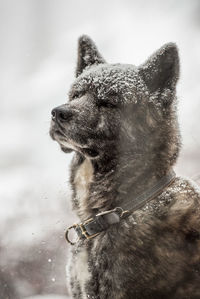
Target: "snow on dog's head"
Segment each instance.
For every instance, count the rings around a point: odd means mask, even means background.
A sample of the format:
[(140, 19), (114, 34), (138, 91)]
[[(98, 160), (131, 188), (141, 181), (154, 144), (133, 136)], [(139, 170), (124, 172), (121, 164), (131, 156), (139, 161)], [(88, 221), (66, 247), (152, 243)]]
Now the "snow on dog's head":
[(160, 161), (165, 160), (165, 164), (172, 165), (175, 161), (178, 154), (179, 146), (179, 137), (178, 128), (176, 120), (176, 85), (179, 74), (179, 59), (176, 45), (172, 43), (166, 44), (153, 54), (145, 63), (138, 67), (130, 64), (111, 64), (107, 63), (100, 53), (92, 40), (86, 36), (79, 37), (78, 48), (78, 60), (76, 70), (76, 78), (69, 92), (69, 102), (56, 108), (52, 111), (53, 119), (51, 129), (51, 135), (61, 146), (64, 151), (68, 151), (75, 150), (92, 159), (99, 159), (106, 156), (108, 158), (126, 155), (135, 156), (139, 155), (143, 157), (144, 161), (147, 159), (153, 162), (159, 157)]

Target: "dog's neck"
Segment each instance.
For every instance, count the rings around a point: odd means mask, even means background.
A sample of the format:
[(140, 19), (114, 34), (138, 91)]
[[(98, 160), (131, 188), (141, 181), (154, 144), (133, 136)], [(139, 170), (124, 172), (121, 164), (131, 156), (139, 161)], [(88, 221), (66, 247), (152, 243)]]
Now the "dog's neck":
[(101, 211), (112, 209), (123, 204), (123, 201), (132, 200), (154, 185), (159, 179), (167, 173), (169, 169), (162, 170), (161, 174), (154, 161), (148, 161), (147, 164), (144, 160), (141, 164), (141, 159), (126, 157), (120, 159), (120, 161), (116, 161), (114, 158), (103, 161), (104, 160), (92, 160), (82, 157), (76, 168), (73, 179), (73, 184), (75, 192), (74, 196), (75, 202), (74, 208), (76, 209), (78, 214), (81, 219), (86, 219)]

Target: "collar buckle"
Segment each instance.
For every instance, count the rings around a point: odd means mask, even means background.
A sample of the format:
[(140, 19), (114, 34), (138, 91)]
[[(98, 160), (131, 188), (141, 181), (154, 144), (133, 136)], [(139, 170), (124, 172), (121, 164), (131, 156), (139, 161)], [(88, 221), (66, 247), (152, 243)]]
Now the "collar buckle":
[(75, 242), (74, 243), (71, 239), (70, 241), (69, 233), (71, 229), (75, 229), (77, 226), (77, 224), (75, 224), (67, 228), (66, 232), (65, 233), (65, 238), (68, 243), (72, 245), (75, 245), (79, 240), (79, 236)]
[(86, 238), (84, 239), (91, 239), (97, 236), (98, 234), (99, 236), (99, 233), (95, 233), (90, 235), (85, 228), (85, 225), (93, 221), (94, 219), (95, 218), (91, 218), (79, 224), (73, 224), (72, 226), (68, 227), (65, 233), (65, 238), (68, 243), (72, 245), (74, 245), (79, 242), (80, 236), (78, 236), (78, 237), (74, 242), (70, 239), (69, 234), (71, 229), (74, 229), (76, 231), (78, 230), (82, 233), (80, 234)]
[(81, 223), (77, 225), (81, 230), (82, 235), (86, 238), (84, 239), (91, 239), (97, 236), (98, 234), (99, 236), (99, 233), (95, 233), (90, 235), (85, 228), (85, 225), (93, 221), (95, 219), (91, 218), (87, 220), (82, 223)]
[[(74, 245), (83, 237), (88, 240), (93, 238), (99, 235), (102, 230), (104, 230), (105, 229), (101, 229), (101, 231), (89, 233), (87, 229), (88, 229), (87, 225), (93, 222), (93, 223), (103, 218), (112, 213), (113, 213), (117, 214), (119, 218), (117, 219), (122, 219), (127, 213), (131, 213), (127, 210), (122, 210), (124, 209), (120, 207), (116, 207), (116, 208), (98, 213), (94, 218), (90, 218), (81, 223), (72, 225), (73, 226), (68, 227), (65, 233), (65, 237), (68, 243), (69, 243), (72, 245)], [(75, 241), (75, 242), (70, 239), (69, 233), (71, 229), (74, 229), (78, 235), (78, 237)], [(113, 219), (114, 223), (119, 222), (115, 219)], [(112, 224), (111, 222), (109, 225), (109, 227), (111, 223)]]

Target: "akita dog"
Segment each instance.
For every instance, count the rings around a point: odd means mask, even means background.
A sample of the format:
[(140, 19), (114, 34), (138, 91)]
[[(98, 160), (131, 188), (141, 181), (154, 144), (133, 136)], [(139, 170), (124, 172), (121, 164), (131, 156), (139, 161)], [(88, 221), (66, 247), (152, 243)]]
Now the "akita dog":
[[(68, 266), (69, 280), (73, 298), (108, 299), (165, 299), (200, 298), (200, 193), (191, 181), (176, 176), (172, 168), (177, 159), (181, 144), (176, 112), (176, 85), (179, 75), (179, 60), (177, 46), (172, 43), (165, 44), (144, 63), (138, 67), (128, 64), (108, 64), (101, 55), (92, 40), (85, 35), (79, 38), (78, 59), (75, 80), (70, 89), (68, 102), (52, 110), (51, 137), (58, 142), (65, 153), (75, 151), (71, 164), (71, 173), (70, 180), (73, 192), (72, 205), (81, 222), (73, 225), (66, 231), (66, 238), (72, 245), (72, 255)], [(69, 233), (72, 228), (78, 236), (76, 242), (71, 241)]]

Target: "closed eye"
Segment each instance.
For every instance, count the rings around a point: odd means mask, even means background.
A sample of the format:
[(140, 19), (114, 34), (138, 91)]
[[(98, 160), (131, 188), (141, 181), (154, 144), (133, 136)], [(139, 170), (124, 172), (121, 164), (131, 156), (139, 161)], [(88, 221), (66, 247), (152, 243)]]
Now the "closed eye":
[(102, 101), (100, 101), (98, 106), (101, 107), (111, 108), (115, 108), (116, 106), (116, 104), (110, 103), (111, 102), (100, 100)]
[(71, 96), (72, 101), (73, 100), (81, 97), (86, 93), (84, 92), (79, 92), (81, 91), (77, 92), (74, 92)]

